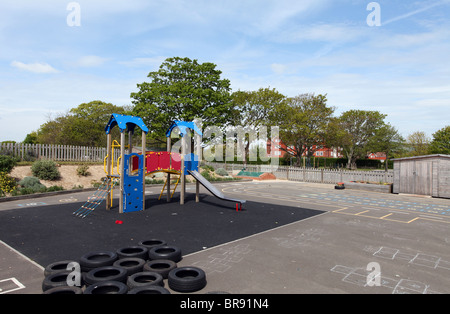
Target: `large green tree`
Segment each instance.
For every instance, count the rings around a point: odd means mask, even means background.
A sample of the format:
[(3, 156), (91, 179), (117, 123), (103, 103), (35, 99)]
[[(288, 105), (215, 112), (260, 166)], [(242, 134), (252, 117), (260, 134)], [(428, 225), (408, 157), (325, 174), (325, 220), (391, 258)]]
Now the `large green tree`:
[[(244, 147), (244, 164), (245, 164), (250, 151), (250, 145), (255, 143), (251, 143), (249, 133), (254, 132), (259, 132), (261, 127), (266, 126), (269, 133), (273, 124), (273, 123), (270, 119), (271, 113), (286, 100), (286, 97), (275, 89), (276, 88), (261, 88), (256, 91), (238, 91), (233, 93), (233, 102), (234, 118), (233, 125), (238, 127), (245, 132)], [(254, 152), (257, 152), (260, 146), (256, 146)]]
[(385, 169), (387, 172), (388, 168), (388, 160), (396, 156), (398, 156), (402, 153), (404, 149), (405, 141), (403, 137), (399, 133), (397, 129), (390, 124), (386, 123), (376, 130), (373, 136), (369, 139), (367, 147), (368, 150), (374, 152), (383, 152), (386, 154)]
[(166, 59), (161, 65), (158, 71), (151, 72), (147, 75), (152, 81), (136, 85), (140, 91), (130, 94), (134, 105), (133, 114), (141, 117), (151, 130), (150, 136), (154, 139), (161, 139), (173, 120), (192, 121), (196, 118), (201, 118), (204, 125), (227, 125), (232, 119), (232, 102), (230, 80), (220, 78), (222, 73), (213, 63), (203, 63), (187, 58), (174, 57)]
[(429, 153), (430, 139), (426, 134), (425, 132), (421, 131), (417, 131), (408, 135), (406, 143), (406, 148), (405, 152), (402, 157), (421, 156), (426, 155)]
[(37, 133), (37, 142), (44, 144), (73, 145), (80, 146), (93, 146), (102, 147), (106, 145), (106, 137), (104, 129), (112, 113), (126, 114), (126, 108), (118, 106), (98, 100), (81, 104), (77, 107), (71, 109), (68, 113), (59, 115), (55, 118), (51, 119), (42, 125)]
[(450, 155), (450, 125), (439, 130), (435, 133), (433, 135), (433, 139), (430, 145), (429, 150), (430, 148), (430, 153), (435, 154), (445, 154)]
[(279, 132), (281, 141), (285, 146), (279, 147), (297, 160), (297, 166), (301, 166), (301, 158), (306, 152), (308, 157), (313, 156), (314, 152), (325, 144), (327, 127), (332, 117), (335, 108), (327, 106), (327, 100), (326, 95), (302, 94), (295, 97), (289, 98), (277, 105), (271, 113), (270, 119), (273, 123), (277, 124), (280, 128)]
[(341, 131), (334, 144), (337, 146), (342, 147), (348, 159), (347, 168), (356, 169), (356, 160), (365, 157), (369, 149), (368, 145), (379, 129), (385, 125), (384, 120), (387, 116), (377, 111), (354, 110), (350, 110), (341, 114), (337, 121), (338, 124)]

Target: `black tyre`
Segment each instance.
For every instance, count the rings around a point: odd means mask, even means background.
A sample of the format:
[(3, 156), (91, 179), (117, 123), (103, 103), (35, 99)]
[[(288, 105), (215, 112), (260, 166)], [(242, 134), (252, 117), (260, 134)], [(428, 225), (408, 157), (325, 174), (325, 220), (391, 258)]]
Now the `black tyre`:
[(158, 273), (165, 279), (167, 279), (169, 272), (174, 269), (177, 268), (177, 264), (173, 261), (169, 260), (153, 260), (145, 263), (143, 267), (143, 271), (148, 271)]
[(92, 270), (88, 272), (85, 276), (86, 285), (88, 286), (102, 282), (116, 281), (126, 283), (127, 277), (127, 270), (123, 268), (119, 267), (111, 266), (103, 266), (105, 267), (100, 267)]
[(223, 291), (212, 291), (205, 293), (206, 294), (230, 294), (229, 292)]
[(67, 266), (71, 263), (75, 263), (77, 261), (69, 260), (66, 260), (62, 261), (58, 261), (50, 264), (45, 267), (44, 272), (44, 276), (46, 277), (52, 274), (59, 272), (65, 271), (67, 270)]
[(155, 247), (167, 245), (168, 244), (164, 241), (159, 239), (150, 239), (148, 240), (144, 240), (139, 242), (138, 245), (141, 246), (146, 247), (149, 251), (153, 248)]
[(108, 281), (104, 282), (100, 282), (90, 286), (85, 289), (84, 294), (125, 294), (128, 292), (128, 288), (123, 282), (111, 281)]
[(65, 270), (67, 271), (62, 271), (52, 274), (51, 274), (44, 279), (42, 283), (42, 288), (43, 292), (53, 288), (65, 286), (68, 286), (67, 281), (67, 280), (72, 273), (72, 271), (69, 271)]
[(125, 247), (120, 249), (116, 252), (118, 256), (119, 259), (128, 258), (140, 258), (145, 260), (147, 258), (148, 254), (148, 249), (144, 247), (140, 246), (131, 246), (129, 247)]
[(150, 260), (169, 260), (173, 261), (177, 264), (182, 258), (182, 254), (181, 249), (175, 246), (171, 246), (165, 245), (167, 246), (161, 246), (153, 248), (150, 250), (148, 255)]
[(170, 291), (160, 286), (142, 286), (144, 287), (139, 287), (131, 289), (128, 293), (129, 294), (170, 294)]
[(100, 251), (98, 252), (92, 252), (85, 255), (81, 257), (80, 262), (81, 270), (84, 272), (88, 272), (93, 269), (106, 266), (111, 266), (118, 259), (118, 255), (114, 252), (108, 251)]
[(170, 288), (175, 291), (180, 292), (193, 292), (198, 291), (204, 288), (207, 284), (205, 272), (199, 268), (195, 267), (181, 267), (173, 270), (169, 273), (168, 278), (168, 283)]
[(127, 284), (130, 290), (139, 287), (155, 285), (155, 286), (159, 286), (163, 287), (164, 285), (163, 277), (160, 274), (152, 272), (139, 272), (128, 277)]
[(82, 290), (80, 287), (70, 286), (60, 286), (62, 287), (57, 287), (49, 289), (44, 292), (44, 294), (83, 294)]
[(120, 259), (115, 262), (114, 262), (113, 266), (123, 268), (127, 270), (127, 276), (129, 276), (138, 272), (142, 272), (143, 268), (143, 267), (146, 262), (144, 259), (138, 258), (122, 258), (124, 259)]

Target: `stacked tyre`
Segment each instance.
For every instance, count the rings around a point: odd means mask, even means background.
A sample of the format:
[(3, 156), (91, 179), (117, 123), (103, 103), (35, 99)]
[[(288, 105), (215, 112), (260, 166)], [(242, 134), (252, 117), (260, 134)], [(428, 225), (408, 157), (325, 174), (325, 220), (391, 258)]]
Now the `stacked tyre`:
[(206, 276), (202, 269), (194, 267), (178, 267), (177, 263), (182, 260), (181, 248), (169, 245), (164, 241), (158, 239), (142, 240), (135, 246), (121, 248), (115, 251), (100, 251), (90, 252), (82, 256), (79, 261), (69, 260), (60, 261), (49, 264), (44, 271), (45, 278), (42, 284), (43, 294), (166, 294), (171, 294), (165, 287), (165, 281), (173, 291), (185, 293), (198, 291), (206, 287)]

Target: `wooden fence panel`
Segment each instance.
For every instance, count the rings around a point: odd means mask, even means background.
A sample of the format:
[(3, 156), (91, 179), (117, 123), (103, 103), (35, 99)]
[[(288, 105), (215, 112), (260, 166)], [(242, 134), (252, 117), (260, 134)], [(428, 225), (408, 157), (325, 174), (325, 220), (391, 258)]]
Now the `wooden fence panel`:
[[(19, 158), (21, 160), (30, 161), (40, 159), (49, 159), (58, 162), (62, 161), (83, 162), (99, 162), (103, 161), (107, 152), (105, 147), (88, 147), (64, 145), (36, 144), (10, 143), (0, 143), (0, 154), (9, 155)], [(115, 151), (116, 159), (117, 161), (118, 155)]]
[[(374, 171), (358, 171), (339, 169), (323, 169), (300, 167), (280, 166), (276, 167), (269, 165), (247, 165), (245, 170), (252, 172), (271, 172), (279, 179), (283, 179), (293, 181), (306, 182), (335, 184), (339, 182), (360, 181), (364, 181), (381, 183), (393, 183), (394, 177), (392, 170), (385, 172), (384, 170)], [(215, 169), (220, 168), (224, 168), (229, 172), (243, 169), (243, 164), (226, 164), (222, 163), (206, 162), (206, 164), (214, 167)]]

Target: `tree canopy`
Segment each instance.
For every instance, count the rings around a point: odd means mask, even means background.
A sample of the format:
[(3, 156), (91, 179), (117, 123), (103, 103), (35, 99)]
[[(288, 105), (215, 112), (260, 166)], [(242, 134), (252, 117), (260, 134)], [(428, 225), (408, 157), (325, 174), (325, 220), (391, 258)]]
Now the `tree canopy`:
[(166, 59), (161, 65), (158, 71), (150, 72), (148, 76), (152, 81), (138, 84), (139, 91), (130, 95), (134, 103), (133, 114), (141, 117), (151, 130), (150, 136), (155, 139), (163, 136), (173, 120), (192, 121), (196, 118), (201, 118), (206, 125), (225, 125), (232, 121), (232, 109), (230, 81), (221, 77), (222, 72), (216, 69), (216, 65), (212, 63), (203, 63), (187, 58), (174, 57)]
[(439, 130), (435, 133), (433, 135), (433, 139), (431, 143), (430, 144), (429, 150), (431, 154), (446, 154), (450, 155), (450, 125)]
[[(106, 137), (104, 129), (112, 113), (126, 114), (126, 108), (97, 100), (87, 103), (82, 103), (77, 107), (71, 109), (68, 113), (60, 115), (48, 121), (41, 126), (37, 133), (36, 143), (49, 144), (102, 147), (106, 145)], [(30, 140), (32, 136), (26, 138)]]
[(295, 97), (290, 98), (274, 107), (270, 114), (271, 121), (280, 127), (280, 139), (286, 147), (282, 146), (280, 148), (285, 151), (297, 160), (297, 165), (300, 166), (301, 158), (306, 152), (310, 158), (315, 151), (325, 144), (327, 125), (332, 117), (334, 111), (334, 107), (328, 107), (326, 95), (302, 94)]
[(356, 160), (365, 157), (368, 151), (368, 145), (372, 137), (376, 134), (379, 129), (385, 125), (384, 120), (387, 116), (377, 111), (354, 110), (350, 110), (341, 114), (337, 121), (338, 125), (342, 132), (340, 134), (336, 139), (336, 145), (340, 143), (339, 147), (342, 147), (348, 159), (347, 167), (351, 169), (356, 169)]

